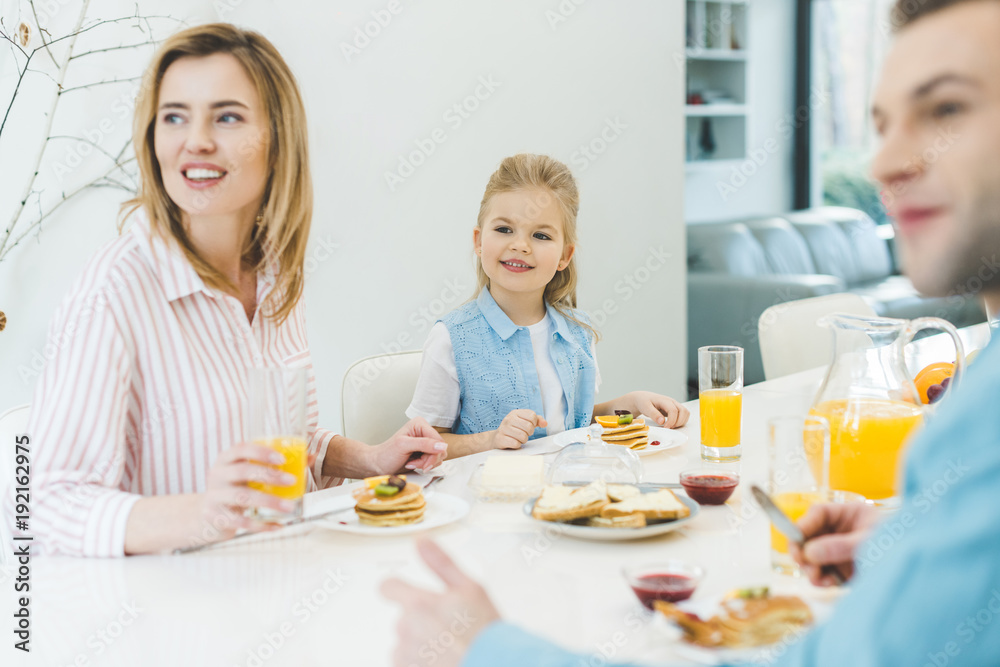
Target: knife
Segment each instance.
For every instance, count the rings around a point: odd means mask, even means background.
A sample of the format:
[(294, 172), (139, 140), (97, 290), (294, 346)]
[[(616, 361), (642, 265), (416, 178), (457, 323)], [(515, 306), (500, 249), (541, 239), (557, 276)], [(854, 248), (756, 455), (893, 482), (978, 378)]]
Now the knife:
[[(751, 491), (755, 499), (767, 515), (773, 526), (791, 542), (797, 544), (800, 548), (804, 548), (805, 536), (795, 523), (782, 511), (768, 494), (756, 484), (751, 484)], [(846, 580), (837, 568), (832, 566), (823, 566), (823, 572), (832, 575), (838, 584), (844, 584)]]
[[(226, 544), (242, 538), (258, 535), (266, 531), (254, 531), (240, 534), (230, 538), (223, 540), (201, 544), (173, 550), (173, 554), (183, 554), (195, 552), (211, 547), (222, 544)], [(285, 528), (322, 519), (326, 519), (355, 509), (355, 505), (350, 503), (347, 507), (319, 514), (301, 517), (292, 520), (282, 524), (280, 528)], [(427, 484), (422, 487), (422, 491), (426, 491), (432, 486), (444, 479), (444, 475), (439, 475), (432, 478)]]

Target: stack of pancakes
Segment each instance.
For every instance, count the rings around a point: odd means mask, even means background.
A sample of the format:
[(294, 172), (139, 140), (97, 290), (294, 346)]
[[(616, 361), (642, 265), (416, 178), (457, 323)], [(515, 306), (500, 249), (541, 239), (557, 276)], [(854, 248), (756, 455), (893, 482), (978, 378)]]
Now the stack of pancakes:
[(423, 521), (426, 503), (420, 486), (411, 482), (407, 482), (404, 488), (393, 496), (381, 497), (376, 495), (373, 488), (360, 488), (354, 491), (354, 497), (357, 502), (355, 510), (361, 524), (382, 527), (406, 525)]
[(629, 424), (623, 426), (609, 427), (605, 426), (602, 435), (602, 440), (607, 443), (624, 446), (634, 450), (640, 450), (646, 448), (648, 441), (648, 437), (649, 427), (642, 418), (636, 418)]

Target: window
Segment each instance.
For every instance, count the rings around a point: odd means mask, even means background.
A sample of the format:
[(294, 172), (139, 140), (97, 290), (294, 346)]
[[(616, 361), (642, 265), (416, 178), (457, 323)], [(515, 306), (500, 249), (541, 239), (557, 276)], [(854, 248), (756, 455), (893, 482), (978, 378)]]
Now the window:
[(822, 103), (816, 105), (812, 114), (813, 126), (811, 135), (815, 183), (813, 189), (813, 204), (842, 205), (864, 210), (878, 223), (887, 223), (888, 219), (880, 200), (878, 185), (869, 177), (869, 167), (877, 145), (877, 139), (870, 117), (871, 97), (892, 38), (888, 14), (895, 0), (812, 0), (812, 90), (820, 92)]

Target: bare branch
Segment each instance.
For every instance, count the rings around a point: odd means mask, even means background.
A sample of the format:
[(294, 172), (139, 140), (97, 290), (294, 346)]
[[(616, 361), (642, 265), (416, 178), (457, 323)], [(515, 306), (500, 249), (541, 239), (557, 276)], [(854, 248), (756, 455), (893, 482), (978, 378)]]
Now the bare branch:
[(35, 7), (34, 0), (29, 0), (29, 4), (31, 8), (32, 14), (35, 20), (35, 23), (39, 30), (39, 36), (45, 49), (57, 70), (60, 66), (56, 59), (49, 48), (48, 44), (45, 39), (44, 34), (47, 32), (42, 27)]
[(60, 140), (69, 140), (89, 144), (95, 148), (109, 159), (127, 176), (135, 183), (135, 181), (123, 166), (129, 162), (119, 163), (120, 155), (116, 157), (104, 149), (99, 144), (88, 139), (76, 136), (66, 135), (51, 135), (45, 141)]
[(142, 76), (137, 76), (120, 79), (104, 80), (67, 88), (62, 88), (58, 93), (60, 96), (70, 92), (105, 85), (138, 81), (142, 79)]
[(152, 40), (134, 44), (122, 45), (87, 51), (73, 55), (69, 60), (75, 60), (82, 57), (90, 55), (112, 51), (138, 48), (146, 46), (154, 46), (163, 42), (165, 40)]
[[(42, 222), (48, 218), (64, 204), (74, 198), (82, 192), (90, 188), (99, 187), (116, 187), (110, 184), (100, 185), (100, 182), (106, 179), (118, 167), (114, 167), (90, 182), (79, 187), (68, 194), (66, 194), (47, 211), (36, 220), (31, 223), (8, 246), (6, 237), (3, 244), (0, 244), (0, 261), (2, 261), (8, 252), (15, 247), (35, 229), (41, 226)], [(9, 235), (11, 230), (7, 230)]]

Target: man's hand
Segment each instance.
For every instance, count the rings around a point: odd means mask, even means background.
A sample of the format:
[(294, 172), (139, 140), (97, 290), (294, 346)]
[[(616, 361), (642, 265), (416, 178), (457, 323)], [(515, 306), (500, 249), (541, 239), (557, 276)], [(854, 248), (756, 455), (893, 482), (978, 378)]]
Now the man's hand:
[(517, 449), (526, 443), (537, 427), (546, 427), (547, 423), (545, 419), (529, 409), (515, 409), (505, 416), (498, 429), (494, 433), (491, 444), (492, 449)]
[(797, 522), (806, 539), (804, 551), (794, 544), (789, 545), (790, 554), (815, 586), (831, 586), (837, 583), (835, 578), (824, 566), (837, 569), (846, 581), (854, 574), (854, 554), (859, 544), (867, 539), (878, 520), (878, 510), (874, 507), (859, 502), (855, 503), (832, 503), (815, 505)]
[(634, 416), (646, 415), (654, 419), (658, 425), (667, 428), (678, 428), (687, 423), (690, 413), (688, 409), (677, 401), (667, 396), (645, 391), (634, 391), (626, 395), (627, 402), (633, 406), (632, 412)]
[(424, 562), (446, 583), (443, 594), (426, 591), (394, 578), (384, 581), (380, 590), (385, 597), (402, 605), (402, 613), (397, 626), (398, 642), (393, 655), (393, 664), (397, 667), (426, 663), (429, 652), (435, 656), (433, 663), (445, 667), (457, 667), (476, 636), (491, 623), (501, 618), (483, 588), (459, 569), (444, 551), (432, 541), (424, 539), (417, 542), (417, 549)]
[(447, 445), (442, 439), (439, 433), (420, 417), (411, 420), (385, 442), (373, 448), (374, 474), (392, 474), (407, 469), (420, 473), (426, 472), (436, 467), (447, 457)]

